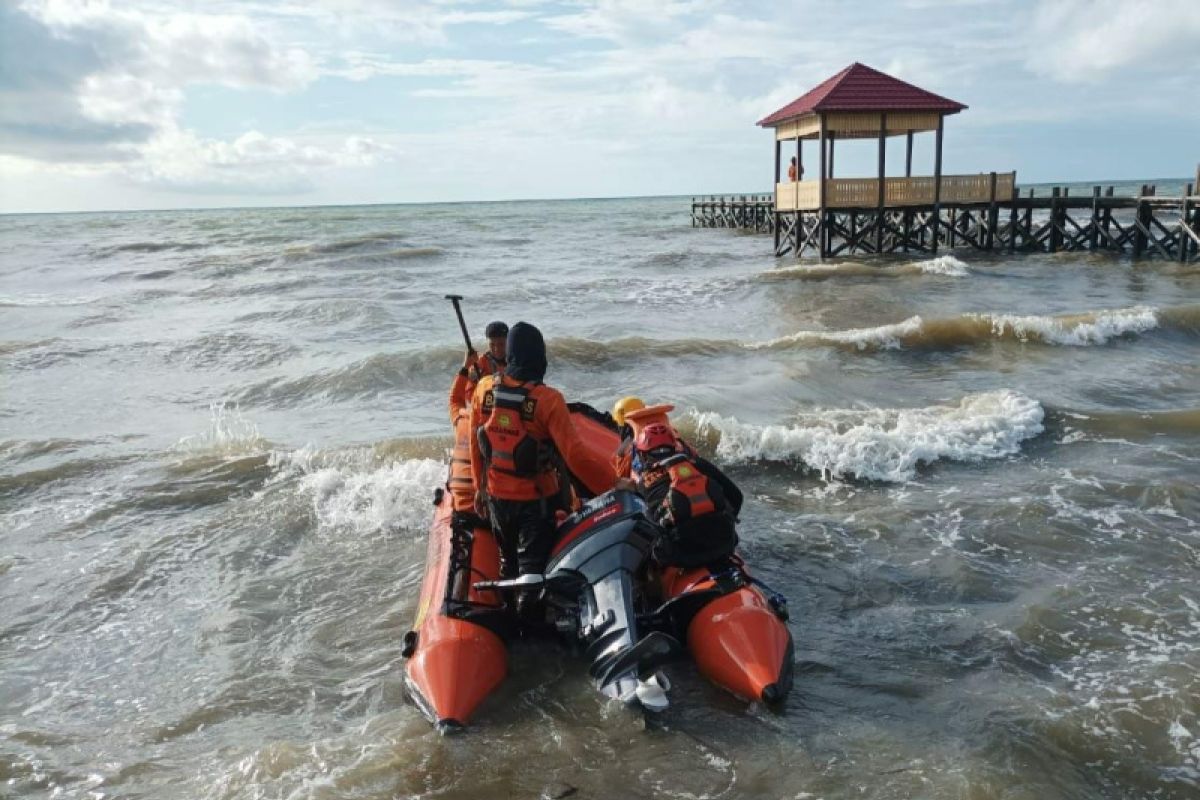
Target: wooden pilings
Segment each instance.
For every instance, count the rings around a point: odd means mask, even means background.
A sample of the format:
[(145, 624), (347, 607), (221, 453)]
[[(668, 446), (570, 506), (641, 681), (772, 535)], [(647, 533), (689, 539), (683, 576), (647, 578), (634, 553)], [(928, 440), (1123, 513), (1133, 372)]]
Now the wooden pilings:
[(775, 231), (776, 215), (774, 208), (774, 197), (770, 195), (735, 195), (725, 196), (692, 197), (691, 227), (714, 228), (732, 228), (764, 233)]
[(936, 253), (939, 246), (1006, 252), (1104, 252), (1187, 261), (1200, 260), (1200, 195), (1195, 184), (1189, 184), (1180, 197), (1158, 196), (1155, 187), (1145, 186), (1134, 197), (1116, 197), (1112, 187), (1093, 186), (1090, 193), (1073, 196), (1066, 188), (1054, 188), (1047, 197), (1013, 191), (1013, 199), (997, 200), (995, 175), (988, 174), (987, 202), (960, 203), (944, 201), (936, 205), (881, 206), (876, 191), (863, 207), (776, 211), (773, 195), (712, 196), (692, 198), (692, 227), (718, 227), (773, 234), (775, 254), (799, 256), (811, 250), (820, 257), (870, 253)]

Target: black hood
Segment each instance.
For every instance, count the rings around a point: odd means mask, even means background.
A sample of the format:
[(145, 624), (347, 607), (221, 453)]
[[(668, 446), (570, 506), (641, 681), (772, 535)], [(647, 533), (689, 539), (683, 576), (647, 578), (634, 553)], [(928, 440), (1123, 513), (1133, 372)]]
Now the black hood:
[(547, 367), (546, 351), (543, 337), (539, 329), (529, 323), (518, 322), (508, 331), (507, 342), (507, 361), (506, 374), (511, 377), (520, 381), (542, 381)]

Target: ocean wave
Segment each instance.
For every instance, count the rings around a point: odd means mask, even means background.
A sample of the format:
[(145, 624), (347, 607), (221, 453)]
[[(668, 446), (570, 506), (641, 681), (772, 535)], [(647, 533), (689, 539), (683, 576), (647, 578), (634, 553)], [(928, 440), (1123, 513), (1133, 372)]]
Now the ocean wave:
[(436, 258), (445, 254), (445, 250), (439, 247), (431, 246), (420, 247), (397, 248), (379, 251), (364, 252), (326, 260), (321, 263), (328, 266), (335, 266), (349, 264), (369, 264), (392, 261), (422, 258)]
[(102, 278), (102, 282), (110, 282), (129, 279), (145, 281), (148, 280), (160, 280), (175, 274), (175, 270), (169, 269), (161, 269), (149, 271), (128, 270), (117, 272)]
[(1143, 333), (1162, 327), (1195, 332), (1200, 327), (1200, 305), (1162, 310), (1149, 306), (1061, 315), (968, 314), (950, 318), (927, 320), (917, 315), (897, 323), (865, 328), (836, 331), (804, 331), (762, 342), (747, 343), (749, 349), (767, 349), (801, 345), (835, 345), (850, 346), (860, 350), (876, 349), (923, 348), (932, 349), (959, 347), (995, 340), (1004, 340), (1066, 346), (1102, 345), (1116, 338)]
[(6, 295), (0, 295), (0, 307), (46, 307), (87, 305), (100, 299), (100, 295), (61, 296), (46, 294), (31, 294), (22, 296)]
[(283, 250), (284, 257), (290, 259), (302, 259), (314, 256), (342, 253), (360, 249), (377, 248), (384, 245), (400, 242), (406, 239), (407, 235), (391, 232), (377, 232), (328, 241), (288, 247)]
[(188, 251), (202, 249), (208, 246), (208, 242), (149, 241), (145, 242), (134, 242), (91, 250), (92, 257), (98, 259), (107, 258), (125, 253), (146, 254), (151, 254), (168, 251)]
[(175, 451), (189, 455), (243, 455), (265, 452), (269, 445), (259, 432), (257, 425), (243, 417), (239, 407), (235, 403), (217, 402), (209, 405), (210, 418), (208, 427), (203, 433), (181, 437), (175, 445)]
[(293, 344), (244, 333), (220, 333), (207, 335), (175, 347), (169, 352), (168, 359), (174, 363), (182, 362), (199, 369), (256, 369), (275, 365), (298, 352), (298, 348)]
[(1044, 410), (1037, 401), (1021, 393), (1006, 389), (965, 396), (958, 404), (911, 409), (832, 410), (804, 413), (789, 425), (751, 425), (710, 412), (692, 412), (692, 423), (700, 438), (716, 438), (716, 457), (727, 462), (777, 461), (804, 465), (830, 479), (849, 477), (872, 480), (901, 482), (914, 478), (918, 466), (942, 460), (977, 462), (1017, 454), (1022, 442), (1043, 432)]
[(381, 463), (374, 449), (363, 448), (358, 450), (327, 453), (305, 449), (273, 454), (270, 465), (278, 471), (273, 481), (294, 481), (297, 494), (310, 503), (320, 530), (332, 533), (348, 532), (360, 535), (396, 529), (420, 532), (429, 526), (432, 492), (446, 480), (447, 466), (444, 460), (427, 458), (406, 459)]
[(972, 274), (967, 264), (951, 255), (945, 255), (918, 262), (906, 266), (913, 268), (924, 274), (944, 275), (954, 277), (962, 277)]
[(1092, 433), (1103, 437), (1122, 438), (1141, 438), (1161, 435), (1176, 436), (1194, 436), (1200, 434), (1200, 408), (1147, 412), (1128, 411), (1108, 412), (1061, 413), (1062, 421), (1067, 436), (1080, 432)]
[(806, 264), (771, 270), (758, 275), (759, 279), (769, 281), (794, 280), (825, 280), (842, 277), (898, 278), (910, 276), (935, 275), (950, 277), (966, 277), (972, 274), (967, 264), (951, 255), (946, 255), (927, 260), (898, 265), (876, 264), (856, 262)]

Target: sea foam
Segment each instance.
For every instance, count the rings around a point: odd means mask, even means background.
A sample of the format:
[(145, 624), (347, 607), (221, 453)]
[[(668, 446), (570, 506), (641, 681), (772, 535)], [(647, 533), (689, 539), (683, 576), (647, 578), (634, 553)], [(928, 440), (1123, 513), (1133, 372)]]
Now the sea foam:
[(272, 453), (271, 464), (278, 472), (272, 482), (292, 484), (298, 496), (310, 505), (320, 531), (366, 535), (398, 529), (414, 532), (423, 531), (428, 527), (434, 490), (446, 480), (447, 466), (443, 460), (428, 458), (405, 459), (381, 462), (373, 448), (329, 452), (304, 448), (294, 451)]
[(716, 455), (720, 460), (735, 463), (761, 460), (802, 463), (829, 478), (853, 477), (885, 481), (905, 481), (915, 476), (917, 467), (943, 459), (968, 462), (1005, 457), (1019, 452), (1021, 442), (1042, 433), (1044, 412), (1039, 402), (1017, 391), (1004, 389), (965, 396), (958, 404), (910, 409), (833, 410), (804, 413), (789, 425), (751, 425), (713, 413), (695, 413), (695, 425), (700, 436), (717, 435)]

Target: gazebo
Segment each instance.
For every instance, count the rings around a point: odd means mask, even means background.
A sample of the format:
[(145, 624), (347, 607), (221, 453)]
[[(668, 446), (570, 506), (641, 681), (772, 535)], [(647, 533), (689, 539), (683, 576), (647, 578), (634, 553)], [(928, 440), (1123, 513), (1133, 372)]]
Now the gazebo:
[[(942, 204), (991, 204), (1012, 199), (1016, 173), (942, 176), (942, 149), (945, 117), (967, 109), (965, 105), (920, 88), (856, 62), (757, 123), (775, 131), (774, 171), (777, 256), (814, 246), (822, 256), (848, 251), (882, 252), (901, 248), (936, 251)], [(877, 178), (834, 179), (835, 142), (839, 139), (878, 139), (878, 174)], [(803, 140), (818, 141), (818, 170), (816, 179), (779, 182), (783, 143), (794, 140), (796, 161), (803, 171)], [(934, 131), (934, 175), (913, 177), (912, 162), (914, 134)], [(907, 139), (904, 177), (886, 178), (886, 138), (903, 135)]]

